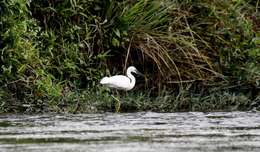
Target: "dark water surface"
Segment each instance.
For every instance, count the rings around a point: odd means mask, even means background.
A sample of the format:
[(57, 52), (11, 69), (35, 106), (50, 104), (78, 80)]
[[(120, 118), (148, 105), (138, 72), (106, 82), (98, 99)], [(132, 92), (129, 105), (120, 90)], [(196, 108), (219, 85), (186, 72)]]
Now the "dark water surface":
[(135, 152), (139, 151), (144, 152), (196, 152), (200, 151), (209, 152), (221, 152), (226, 151), (230, 152), (247, 151), (260, 152), (260, 113), (248, 112), (227, 112), (205, 113), (196, 112), (194, 113), (156, 113), (149, 112), (145, 113), (133, 113), (115, 114), (111, 113), (99, 114), (56, 115), (0, 115), (0, 152), (26, 151), (31, 152), (56, 152), (60, 151), (75, 152)]

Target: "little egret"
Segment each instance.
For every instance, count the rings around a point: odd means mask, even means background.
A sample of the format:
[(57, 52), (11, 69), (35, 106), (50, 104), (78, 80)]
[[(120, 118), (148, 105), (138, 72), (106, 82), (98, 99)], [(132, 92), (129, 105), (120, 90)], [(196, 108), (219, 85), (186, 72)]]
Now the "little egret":
[[(100, 84), (101, 84), (110, 88), (115, 88), (113, 89), (128, 91), (134, 88), (136, 81), (135, 77), (131, 74), (133, 73), (137, 73), (135, 74), (143, 75), (133, 66), (129, 66), (126, 73), (126, 76), (122, 75), (117, 75), (109, 77), (105, 77), (101, 79)], [(118, 106), (116, 108), (116, 112), (118, 112), (120, 108), (120, 101), (112, 95), (112, 97), (118, 101)]]

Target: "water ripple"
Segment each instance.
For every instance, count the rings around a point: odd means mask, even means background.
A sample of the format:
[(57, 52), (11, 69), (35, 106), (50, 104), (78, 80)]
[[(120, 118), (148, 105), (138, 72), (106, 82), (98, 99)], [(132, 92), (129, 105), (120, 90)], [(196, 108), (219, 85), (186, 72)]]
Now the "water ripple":
[(139, 113), (129, 113), (115, 114), (111, 113), (99, 114), (56, 115), (52, 114), (48, 115), (0, 115), (0, 151), (5, 151), (9, 152), (16, 151), (37, 151), (41, 152), (50, 151), (115, 151), (121, 152), (140, 151), (147, 151), (151, 152), (160, 150), (163, 151), (178, 151), (182, 152), (191, 151), (226, 151), (230, 152), (237, 151), (260, 151), (260, 113), (246, 112), (224, 112), (204, 113), (200, 112), (166, 113), (141, 112)]

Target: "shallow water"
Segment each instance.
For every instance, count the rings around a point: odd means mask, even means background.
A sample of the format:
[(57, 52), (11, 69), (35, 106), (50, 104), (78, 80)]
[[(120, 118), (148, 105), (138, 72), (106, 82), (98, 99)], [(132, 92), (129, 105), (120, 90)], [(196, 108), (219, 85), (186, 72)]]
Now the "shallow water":
[(190, 151), (194, 152), (199, 151), (211, 152), (228, 151), (228, 152), (249, 151), (260, 152), (260, 113), (246, 112), (238, 112), (194, 113), (156, 113), (148, 112), (146, 113), (133, 113), (115, 114), (111, 113), (99, 114), (56, 115), (0, 115), (0, 151), (4, 151), (8, 152), (19, 151), (47, 152), (64, 151), (72, 152), (85, 151), (92, 152), (96, 151), (101, 152), (135, 152), (139, 151), (146, 152), (173, 152), (185, 152)]

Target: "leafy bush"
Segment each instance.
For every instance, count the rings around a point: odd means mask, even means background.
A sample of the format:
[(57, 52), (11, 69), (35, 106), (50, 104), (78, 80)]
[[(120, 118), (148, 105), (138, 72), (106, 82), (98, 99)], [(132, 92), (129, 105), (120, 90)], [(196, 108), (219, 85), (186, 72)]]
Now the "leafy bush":
[[(104, 111), (113, 109), (112, 102), (107, 92), (97, 85), (101, 77), (123, 71), (130, 65), (134, 65), (147, 76), (136, 87), (144, 92), (136, 96), (140, 101), (151, 100), (160, 100), (165, 101), (165, 92), (173, 92), (167, 101), (164, 105), (153, 105), (163, 111), (171, 111), (175, 105), (182, 105), (177, 108), (191, 110), (200, 110), (204, 108), (196, 108), (198, 94), (205, 98), (205, 109), (209, 103), (207, 99), (221, 99), (220, 95), (213, 95), (216, 91), (225, 93), (225, 101), (230, 101), (235, 93), (242, 102), (234, 102), (240, 105), (249, 105), (247, 99), (254, 101), (259, 98), (260, 68), (259, 30), (258, 1), (246, 1), (242, 0), (232, 1), (221, 0), (217, 1), (189, 0), (180, 1), (176, 0), (94, 0), (77, 1), (69, 0), (38, 1), (16, 0), (2, 0), (0, 4), (0, 47), (1, 51), (0, 60), (0, 89), (1, 111), (67, 111), (96, 111), (100, 110)], [(132, 108), (147, 110), (137, 106), (132, 106)], [(193, 98), (187, 98), (186, 90)], [(177, 99), (182, 93), (185, 98)], [(184, 105), (194, 106), (195, 108), (188, 108)], [(147, 109), (153, 109), (148, 105)], [(212, 94), (212, 98), (208, 96)]]

